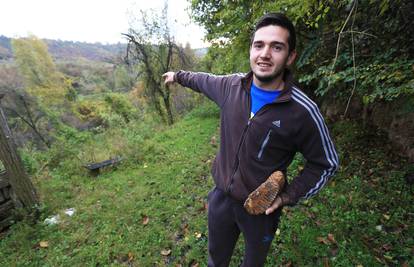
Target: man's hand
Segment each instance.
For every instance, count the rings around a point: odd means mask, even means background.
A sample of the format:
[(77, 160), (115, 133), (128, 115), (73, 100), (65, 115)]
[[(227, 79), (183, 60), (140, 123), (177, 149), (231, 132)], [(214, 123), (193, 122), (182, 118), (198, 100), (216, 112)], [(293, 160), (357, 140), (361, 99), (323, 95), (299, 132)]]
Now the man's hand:
[(282, 200), (280, 196), (277, 196), (275, 200), (272, 204), (267, 210), (266, 208), (265, 214), (268, 215), (272, 213), (280, 207), (282, 206)]
[(175, 82), (174, 78), (175, 72), (167, 72), (162, 75), (162, 76), (164, 79), (165, 86), (166, 85), (173, 84)]

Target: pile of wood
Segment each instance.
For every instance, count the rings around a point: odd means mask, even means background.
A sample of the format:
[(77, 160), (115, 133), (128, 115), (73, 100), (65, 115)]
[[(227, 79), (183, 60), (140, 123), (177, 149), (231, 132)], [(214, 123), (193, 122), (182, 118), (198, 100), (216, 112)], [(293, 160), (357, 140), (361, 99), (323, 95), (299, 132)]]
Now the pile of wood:
[(4, 229), (6, 227), (10, 226), (12, 222), (12, 210), (13, 210), (15, 206), (11, 196), (12, 192), (11, 191), (11, 187), (6, 178), (6, 172), (4, 171), (0, 173), (0, 231)]

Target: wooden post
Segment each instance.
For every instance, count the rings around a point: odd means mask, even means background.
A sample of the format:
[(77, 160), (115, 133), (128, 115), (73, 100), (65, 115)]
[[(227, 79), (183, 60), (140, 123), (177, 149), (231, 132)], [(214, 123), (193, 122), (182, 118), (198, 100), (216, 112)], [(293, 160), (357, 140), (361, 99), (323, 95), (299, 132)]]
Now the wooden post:
[(17, 152), (16, 146), (12, 139), (11, 132), (9, 128), (3, 111), (1, 107), (1, 100), (5, 94), (0, 94), (0, 159), (3, 163), (9, 178), (9, 182), (17, 198), (26, 209), (30, 209), (35, 206), (38, 202), (38, 197), (35, 189), (30, 179), (25, 170), (21, 159)]

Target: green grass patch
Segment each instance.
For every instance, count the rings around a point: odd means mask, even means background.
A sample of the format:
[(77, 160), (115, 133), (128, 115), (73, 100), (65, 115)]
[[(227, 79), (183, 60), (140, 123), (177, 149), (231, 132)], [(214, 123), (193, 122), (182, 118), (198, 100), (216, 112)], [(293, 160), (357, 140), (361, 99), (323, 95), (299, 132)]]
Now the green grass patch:
[[(196, 263), (206, 267), (207, 257), (207, 216), (205, 208), (207, 193), (214, 186), (210, 174), (211, 163), (217, 148), (211, 141), (212, 136), (218, 137), (218, 110), (210, 104), (195, 110), (170, 128), (153, 128), (130, 123), (123, 128), (92, 137), (86, 137), (73, 143), (77, 157), (64, 158), (50, 170), (41, 172), (35, 181), (42, 198), (43, 209), (40, 222), (34, 224), (27, 220), (17, 223), (0, 236), (0, 266), (178, 266), (190, 266)], [(409, 167), (407, 162), (393, 153), (384, 136), (371, 129), (362, 129), (357, 123), (345, 121), (333, 125), (332, 131), (341, 159), (341, 168), (331, 182), (315, 197), (292, 208), (285, 208), (277, 234), (271, 248), (266, 266), (394, 266), (413, 266), (413, 191), (404, 184), (403, 177)], [(92, 144), (99, 153), (105, 153), (105, 149), (126, 153), (125, 161), (117, 168), (105, 170), (99, 177), (90, 177), (85, 170), (80, 171), (79, 148), (85, 146), (92, 151)], [(231, 266), (238, 266), (242, 259), (243, 241), (241, 237), (236, 248)], [(44, 225), (43, 220), (52, 214), (60, 214), (61, 222), (56, 225)], [(297, 157), (290, 168), (290, 180), (303, 165), (302, 159)], [(65, 208), (76, 208), (75, 216), (69, 217), (63, 213)], [(118, 141), (118, 145), (108, 144), (111, 136)]]

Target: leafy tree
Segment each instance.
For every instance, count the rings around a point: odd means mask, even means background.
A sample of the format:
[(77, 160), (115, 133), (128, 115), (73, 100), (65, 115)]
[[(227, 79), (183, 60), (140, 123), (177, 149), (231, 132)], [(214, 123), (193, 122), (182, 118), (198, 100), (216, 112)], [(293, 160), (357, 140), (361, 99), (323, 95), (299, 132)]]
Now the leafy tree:
[[(296, 67), (302, 82), (318, 96), (348, 104), (352, 98), (364, 104), (366, 110), (377, 102), (403, 99), (414, 104), (414, 93), (412, 69), (414, 49), (413, 45), (414, 25), (412, 18), (414, 14), (414, 2), (407, 0), (383, 0), (301, 1), (295, 0), (265, 1), (247, 1), (243, 0), (229, 1), (193, 0), (191, 4), (193, 19), (206, 28), (208, 40), (213, 43), (203, 64), (211, 71), (221, 73), (249, 71), (248, 56), (250, 33), (256, 20), (266, 12), (284, 12), (292, 19), (296, 27), (298, 38), (297, 47), (299, 54)], [(344, 106), (345, 114), (348, 108)]]
[(284, 11), (292, 18), (294, 22), (301, 21), (308, 21), (307, 13), (312, 11), (318, 5), (320, 1), (313, 0), (309, 1), (291, 0), (269, 1), (271, 0), (259, 1), (249, 1), (245, 0), (229, 1), (197, 0), (191, 1), (191, 10), (193, 19), (205, 28), (207, 32), (206, 39), (213, 44), (209, 51), (209, 57), (215, 60), (211, 66), (213, 71), (219, 73), (248, 71), (249, 67), (248, 54), (251, 35), (255, 21), (265, 13), (279, 11)]
[(70, 87), (70, 83), (66, 81), (64, 76), (58, 71), (48, 51), (47, 46), (43, 41), (33, 36), (29, 36), (28, 38), (14, 39), (12, 41), (12, 46), (15, 60), (20, 72), (23, 77), (26, 90), (32, 95), (38, 97), (43, 104), (47, 106), (60, 105), (64, 101), (64, 97)]
[[(24, 88), (10, 88), (10, 94), (15, 100), (14, 105), (11, 105), (9, 111), (15, 116), (19, 118), (32, 129), (42, 142), (49, 147), (51, 137), (54, 131), (63, 126), (61, 121), (60, 116), (66, 110), (70, 110), (70, 104), (68, 100), (76, 100), (76, 91), (73, 90), (71, 80), (58, 71), (48, 51), (47, 46), (44, 42), (34, 36), (29, 36), (31, 37), (12, 40), (12, 45), (15, 61), (19, 71), (23, 79)], [(48, 132), (48, 137), (41, 133)]]

